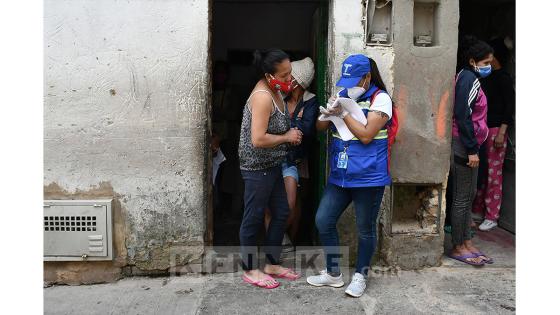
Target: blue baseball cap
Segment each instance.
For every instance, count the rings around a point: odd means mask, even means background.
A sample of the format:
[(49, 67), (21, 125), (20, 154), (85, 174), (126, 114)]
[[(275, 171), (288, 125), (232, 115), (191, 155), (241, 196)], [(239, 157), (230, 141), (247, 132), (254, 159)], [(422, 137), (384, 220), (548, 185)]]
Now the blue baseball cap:
[(342, 65), (341, 77), (336, 84), (336, 86), (347, 88), (350, 88), (356, 86), (364, 75), (371, 71), (368, 57), (364, 55), (360, 54), (351, 55), (345, 59)]

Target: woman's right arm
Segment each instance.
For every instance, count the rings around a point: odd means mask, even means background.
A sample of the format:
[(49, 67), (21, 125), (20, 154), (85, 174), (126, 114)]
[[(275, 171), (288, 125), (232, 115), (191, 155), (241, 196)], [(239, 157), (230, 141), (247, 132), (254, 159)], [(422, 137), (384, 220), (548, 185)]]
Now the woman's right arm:
[(460, 139), (467, 152), (469, 160), (468, 166), (477, 168), (479, 161), (478, 155), (479, 147), (474, 131), (474, 126), (472, 120), (472, 105), (476, 100), (480, 87), (478, 80), (475, 75), (467, 72), (457, 79), (455, 89), (454, 110), (453, 114), (459, 130)]
[(477, 154), (479, 147), (477, 140), (475, 136), (474, 127), (472, 120), (472, 106), (476, 99), (479, 92), (480, 86), (475, 75), (467, 72), (458, 79), (455, 88), (454, 111), (454, 115), (459, 131), (461, 141), (467, 150), (467, 154)]
[(301, 141), (301, 131), (295, 129), (291, 129), (283, 135), (276, 135), (267, 133), (268, 125), (272, 107), (272, 99), (268, 94), (262, 93), (255, 93), (251, 99), (250, 106), (252, 115), (251, 124), (251, 140), (254, 147), (261, 148), (271, 148), (287, 142), (297, 144)]

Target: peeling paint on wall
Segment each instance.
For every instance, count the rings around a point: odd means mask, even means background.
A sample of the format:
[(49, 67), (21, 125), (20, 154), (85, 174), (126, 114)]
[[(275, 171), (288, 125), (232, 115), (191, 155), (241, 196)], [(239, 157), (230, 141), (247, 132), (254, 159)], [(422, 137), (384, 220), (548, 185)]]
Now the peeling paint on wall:
[[(86, 192), (104, 187), (102, 183), (110, 183), (111, 190), (105, 192), (123, 208), (123, 226), (114, 227), (124, 234), (121, 253), (124, 264), (137, 266), (148, 270), (169, 268), (170, 251), (175, 246), (187, 244), (200, 256), (206, 229), (207, 152), (208, 115), (207, 111), (208, 63), (208, 2), (192, 0), (182, 1), (177, 0), (148, 2), (142, 1), (106, 0), (94, 1), (47, 0), (45, 4), (44, 33), (45, 64), (44, 109), (44, 170), (45, 196), (55, 199), (84, 198), (91, 195)], [(196, 259), (195, 254), (181, 260)]]

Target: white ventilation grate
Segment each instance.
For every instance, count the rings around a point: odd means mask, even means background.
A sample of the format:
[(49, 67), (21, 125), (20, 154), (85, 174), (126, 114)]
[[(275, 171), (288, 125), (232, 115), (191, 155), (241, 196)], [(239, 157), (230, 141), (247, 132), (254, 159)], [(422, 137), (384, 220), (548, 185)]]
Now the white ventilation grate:
[(113, 256), (112, 241), (112, 219), (111, 200), (45, 200), (44, 205), (43, 223), (44, 239), (44, 260), (51, 261), (100, 260), (112, 260)]
[(97, 231), (97, 221), (96, 216), (44, 216), (44, 231), (58, 231), (62, 232), (89, 231)]

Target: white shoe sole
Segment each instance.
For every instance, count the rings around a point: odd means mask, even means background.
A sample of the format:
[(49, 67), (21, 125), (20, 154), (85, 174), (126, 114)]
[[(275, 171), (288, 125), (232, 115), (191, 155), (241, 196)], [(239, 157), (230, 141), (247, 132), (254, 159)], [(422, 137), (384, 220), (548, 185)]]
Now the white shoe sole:
[(357, 298), (361, 297), (363, 294), (363, 293), (359, 295), (356, 295), (347, 290), (345, 290), (345, 293), (350, 296)]
[(486, 231), (484, 232), (489, 231), (494, 229), (498, 226), (497, 225), (489, 228), (481, 228), (479, 225), (479, 230), (482, 231)]
[(344, 282), (340, 283), (330, 284), (318, 284), (312, 283), (307, 280), (306, 280), (308, 284), (309, 284), (316, 287), (328, 286), (336, 288), (340, 288), (340, 287), (344, 286)]

